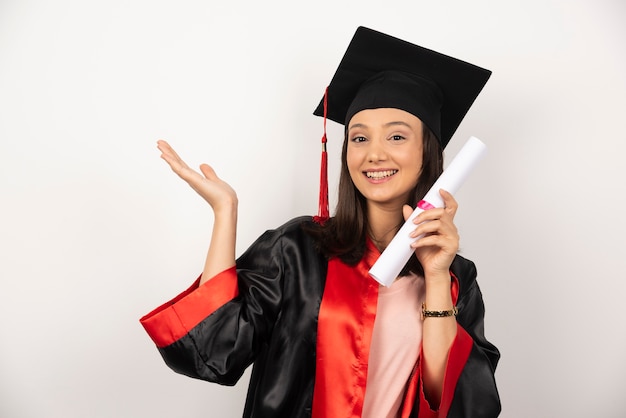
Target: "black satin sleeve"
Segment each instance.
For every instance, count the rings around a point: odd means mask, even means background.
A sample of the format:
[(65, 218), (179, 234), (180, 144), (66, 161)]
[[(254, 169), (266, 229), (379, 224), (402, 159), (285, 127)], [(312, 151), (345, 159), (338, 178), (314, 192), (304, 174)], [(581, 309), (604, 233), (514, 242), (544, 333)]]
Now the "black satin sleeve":
[(458, 380), (450, 410), (448, 414), (448, 418), (493, 418), (499, 416), (501, 409), (501, 405), (495, 378), (495, 372), (500, 356), (500, 352), (485, 336), (484, 322), (485, 310), (482, 294), (476, 280), (477, 274), (476, 268), (473, 262), (457, 255), (452, 265), (451, 269), (459, 280), (459, 297), (457, 304), (459, 312), (457, 318), (458, 323), (467, 331), (474, 341), (469, 357)]
[(160, 351), (170, 366), (177, 372), (196, 378), (227, 385), (234, 385), (249, 366), (253, 366), (244, 415), (257, 417), (308, 416), (310, 412), (315, 370), (315, 348), (317, 319), (328, 263), (315, 249), (311, 237), (303, 230), (302, 225), (311, 221), (311, 217), (299, 217), (276, 229), (268, 231), (258, 238), (236, 262), (239, 293), (236, 298), (224, 304), (193, 328), (186, 335)]

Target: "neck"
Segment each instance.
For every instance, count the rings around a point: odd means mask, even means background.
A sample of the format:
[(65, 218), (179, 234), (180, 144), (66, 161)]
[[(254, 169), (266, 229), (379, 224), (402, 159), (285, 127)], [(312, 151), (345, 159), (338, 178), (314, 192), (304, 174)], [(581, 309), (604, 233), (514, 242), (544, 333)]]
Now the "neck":
[(392, 208), (379, 206), (370, 204), (368, 207), (368, 213), (369, 233), (370, 237), (378, 249), (381, 251), (385, 249), (403, 223), (402, 208)]

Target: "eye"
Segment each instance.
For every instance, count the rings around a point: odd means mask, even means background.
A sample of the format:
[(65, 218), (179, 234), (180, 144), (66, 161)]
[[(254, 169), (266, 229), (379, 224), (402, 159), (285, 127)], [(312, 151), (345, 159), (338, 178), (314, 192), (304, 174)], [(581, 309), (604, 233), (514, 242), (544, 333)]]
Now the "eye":
[(406, 139), (404, 136), (400, 135), (392, 135), (390, 138), (390, 140), (395, 141), (400, 141)]
[(367, 139), (363, 136), (356, 136), (352, 138), (351, 141), (357, 143), (365, 142)]

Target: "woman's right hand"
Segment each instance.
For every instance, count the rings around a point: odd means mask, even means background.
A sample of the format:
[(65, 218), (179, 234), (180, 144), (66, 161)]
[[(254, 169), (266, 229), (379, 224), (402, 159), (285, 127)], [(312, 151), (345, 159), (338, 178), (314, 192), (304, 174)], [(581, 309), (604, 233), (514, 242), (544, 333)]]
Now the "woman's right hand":
[(232, 187), (218, 177), (212, 167), (206, 164), (200, 164), (200, 173), (192, 169), (185, 163), (168, 143), (162, 139), (157, 142), (157, 148), (162, 152), (161, 156), (169, 165), (172, 170), (181, 178), (185, 181), (204, 199), (209, 203), (215, 212), (222, 210), (230, 210), (237, 205), (238, 200), (236, 193)]

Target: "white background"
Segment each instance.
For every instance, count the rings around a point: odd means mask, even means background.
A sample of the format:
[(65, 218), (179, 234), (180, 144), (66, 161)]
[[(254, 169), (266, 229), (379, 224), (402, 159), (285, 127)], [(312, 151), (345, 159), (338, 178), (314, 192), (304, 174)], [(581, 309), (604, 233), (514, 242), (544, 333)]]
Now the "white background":
[[(496, 374), (503, 403), (503, 417), (623, 417), (626, 413), (626, 336), (624, 316), (626, 226), (624, 220), (626, 84), (626, 3), (620, 0), (430, 1), (367, 1), (261, 2), (161, 1), (1, 0), (0, 5), (0, 394), (0, 417), (239, 417), (243, 407), (247, 376), (233, 389), (182, 377), (168, 369), (138, 322), (139, 317), (187, 287), (201, 270), (212, 221), (208, 206), (168, 169), (155, 147), (156, 139), (166, 138), (192, 166), (208, 161), (237, 190), (240, 200), (239, 254), (262, 232), (300, 214), (316, 214), (322, 120), (311, 115), (357, 26), (364, 25), (494, 70), (493, 76), (451, 142), (446, 155), (451, 158), (471, 134), (484, 140), (490, 152), (458, 194), (462, 253), (476, 262), (487, 307), (486, 334), (502, 351), (502, 359)], [(331, 203), (335, 203), (341, 127), (329, 123)]]

